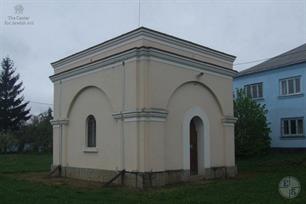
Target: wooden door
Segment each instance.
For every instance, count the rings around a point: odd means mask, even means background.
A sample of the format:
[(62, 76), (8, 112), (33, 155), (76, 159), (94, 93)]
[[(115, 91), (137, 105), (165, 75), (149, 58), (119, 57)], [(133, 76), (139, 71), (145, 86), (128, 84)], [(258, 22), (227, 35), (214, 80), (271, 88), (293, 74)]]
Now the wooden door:
[(196, 175), (198, 172), (198, 152), (197, 137), (197, 133), (194, 121), (192, 120), (191, 119), (190, 126), (190, 174), (192, 175)]

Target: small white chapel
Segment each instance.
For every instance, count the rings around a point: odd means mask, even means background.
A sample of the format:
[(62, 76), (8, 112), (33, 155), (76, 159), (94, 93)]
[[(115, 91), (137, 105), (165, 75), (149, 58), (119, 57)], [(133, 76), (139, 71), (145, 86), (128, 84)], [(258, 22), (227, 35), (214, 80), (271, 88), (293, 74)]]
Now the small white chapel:
[(64, 58), (52, 63), (54, 73), (50, 78), (54, 85), (53, 155), (52, 169), (59, 169), (60, 176), (105, 182), (109, 182), (142, 188), (153, 186), (158, 186), (195, 179), (206, 179), (218, 177), (233, 177), (238, 173), (235, 162), (234, 131), (234, 126), (236, 119), (233, 114), (232, 80), (236, 73), (233, 69), (234, 56), (182, 39), (146, 28), (141, 27), (97, 45)]

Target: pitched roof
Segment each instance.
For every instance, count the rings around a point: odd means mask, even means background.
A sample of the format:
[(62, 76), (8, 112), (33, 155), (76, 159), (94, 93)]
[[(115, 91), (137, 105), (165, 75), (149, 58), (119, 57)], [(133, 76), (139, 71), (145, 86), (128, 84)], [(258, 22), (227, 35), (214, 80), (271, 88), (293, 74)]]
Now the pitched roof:
[(256, 73), (266, 71), (272, 70), (285, 67), (286, 66), (297, 64), (301, 63), (306, 62), (306, 42), (305, 44), (281, 54), (261, 63), (243, 71), (239, 72), (236, 78), (239, 77)]
[(77, 57), (81, 57), (89, 53), (96, 52), (100, 49), (104, 49), (111, 44), (124, 40), (127, 40), (128, 38), (135, 37), (141, 35), (145, 35), (157, 38), (161, 38), (165, 39), (169, 42), (167, 43), (172, 43), (176, 42), (180, 44), (188, 47), (191, 49), (196, 49), (203, 52), (209, 53), (216, 56), (225, 58), (225, 59), (230, 61), (233, 62), (236, 58), (237, 57), (223, 52), (206, 47), (202, 45), (198, 44), (167, 34), (157, 31), (144, 27), (140, 27), (131, 31), (111, 39), (99, 44), (86, 49), (76, 53), (68, 56), (62, 59), (56, 61), (50, 64), (53, 66), (53, 67)]

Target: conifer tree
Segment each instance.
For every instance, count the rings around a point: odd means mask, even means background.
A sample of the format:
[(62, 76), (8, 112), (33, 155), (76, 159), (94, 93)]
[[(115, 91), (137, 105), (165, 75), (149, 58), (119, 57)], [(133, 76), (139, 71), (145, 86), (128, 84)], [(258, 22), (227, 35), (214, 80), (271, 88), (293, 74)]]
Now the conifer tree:
[(19, 79), (19, 74), (16, 75), (13, 61), (8, 57), (4, 57), (1, 63), (0, 84), (0, 132), (14, 131), (19, 129), (30, 117), (30, 110), (27, 106), (29, 102), (25, 102), (24, 97), (20, 94), (24, 91), (23, 84)]

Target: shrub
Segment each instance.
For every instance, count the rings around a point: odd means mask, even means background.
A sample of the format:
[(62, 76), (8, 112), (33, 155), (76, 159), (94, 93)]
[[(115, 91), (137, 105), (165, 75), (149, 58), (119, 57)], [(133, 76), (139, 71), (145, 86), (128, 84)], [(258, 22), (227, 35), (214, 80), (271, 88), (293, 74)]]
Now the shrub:
[(5, 153), (16, 152), (18, 148), (18, 142), (15, 135), (11, 132), (0, 132), (0, 153)]
[(260, 155), (265, 154), (269, 151), (270, 147), (270, 139), (269, 135), (270, 131), (269, 125), (266, 118), (267, 111), (264, 104), (262, 105), (253, 100), (242, 90), (237, 90), (237, 95), (234, 101), (234, 114), (238, 119), (235, 128), (235, 146), (236, 156), (241, 157), (256, 156)]

